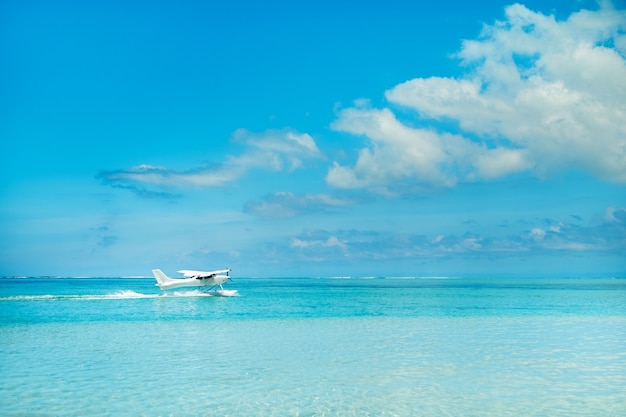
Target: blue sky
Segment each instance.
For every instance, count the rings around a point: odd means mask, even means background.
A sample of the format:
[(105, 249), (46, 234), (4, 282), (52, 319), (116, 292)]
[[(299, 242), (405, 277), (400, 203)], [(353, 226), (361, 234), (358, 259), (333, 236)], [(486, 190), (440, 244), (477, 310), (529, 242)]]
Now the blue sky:
[(626, 7), (623, 1), (591, 1), (463, 2), (373, 1), (353, 2), (41, 1), (7, 0), (0, 7), (0, 275), (145, 276), (157, 267), (163, 270), (233, 268), (235, 276), (611, 276), (626, 274)]

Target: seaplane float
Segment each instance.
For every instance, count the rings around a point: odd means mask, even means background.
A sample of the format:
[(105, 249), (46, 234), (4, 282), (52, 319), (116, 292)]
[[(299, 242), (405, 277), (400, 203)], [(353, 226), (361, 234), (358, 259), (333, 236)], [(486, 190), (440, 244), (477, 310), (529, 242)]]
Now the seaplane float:
[(159, 269), (153, 269), (152, 272), (157, 282), (157, 286), (162, 290), (167, 290), (185, 287), (202, 287), (202, 289), (206, 289), (209, 294), (226, 297), (239, 295), (238, 290), (227, 290), (223, 288), (222, 284), (230, 279), (230, 269), (211, 271), (183, 270), (176, 271), (182, 274), (184, 278), (172, 278), (168, 276)]

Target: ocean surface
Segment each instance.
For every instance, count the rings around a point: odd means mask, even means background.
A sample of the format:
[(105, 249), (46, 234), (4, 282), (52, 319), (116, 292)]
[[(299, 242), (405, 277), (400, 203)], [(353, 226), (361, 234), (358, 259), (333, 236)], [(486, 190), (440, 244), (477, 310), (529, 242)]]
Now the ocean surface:
[(151, 279), (109, 278), (70, 279), (0, 278), (0, 416), (505, 416), (626, 416), (626, 279), (559, 279), (327, 278), (235, 279), (226, 288), (239, 290), (239, 297), (216, 297), (194, 290), (161, 292)]

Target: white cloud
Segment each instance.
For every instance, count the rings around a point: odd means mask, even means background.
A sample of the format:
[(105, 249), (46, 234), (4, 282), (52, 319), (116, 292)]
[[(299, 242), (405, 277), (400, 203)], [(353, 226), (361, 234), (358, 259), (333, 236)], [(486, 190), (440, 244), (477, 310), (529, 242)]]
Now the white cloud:
[(306, 159), (321, 159), (324, 157), (317, 147), (313, 138), (306, 133), (302, 134), (288, 130), (269, 130), (260, 134), (256, 134), (243, 129), (238, 129), (233, 136), (234, 141), (243, 143), (247, 145), (251, 148), (247, 153), (232, 160), (242, 165), (267, 167), (276, 170), (282, 170), (287, 161), (289, 164), (289, 170), (294, 170), (302, 167)]
[(541, 240), (545, 237), (546, 233), (543, 229), (539, 228), (534, 228), (530, 231), (529, 235), (532, 239), (537, 240)]
[(112, 171), (106, 173), (106, 180), (111, 183), (139, 183), (155, 185), (175, 187), (194, 186), (221, 186), (236, 179), (245, 172), (244, 166), (230, 165), (223, 165), (184, 171), (169, 170), (163, 167), (155, 167), (143, 164), (139, 166), (130, 168), (126, 170)]
[[(491, 150), (485, 150), (476, 156), (473, 162), (476, 169), (475, 177), (488, 179), (497, 178), (512, 173), (522, 171), (528, 169), (531, 165), (527, 158), (527, 153), (523, 150), (517, 149), (498, 148)], [(473, 179), (474, 175), (469, 175), (468, 178)]]
[(377, 191), (388, 191), (400, 182), (450, 187), (460, 181), (487, 180), (522, 171), (545, 175), (564, 169), (582, 169), (602, 179), (626, 184), (626, 13), (605, 2), (599, 10), (574, 13), (565, 22), (534, 12), (519, 4), (506, 7), (505, 20), (485, 26), (478, 39), (465, 41), (457, 56), (467, 70), (465, 76), (458, 78), (418, 78), (399, 84), (385, 93), (391, 103), (411, 108), (420, 116), (420, 127), (429, 119), (457, 121), (461, 131), (460, 136), (437, 132), (433, 129), (410, 127), (398, 120), (391, 109), (370, 109), (359, 106), (342, 110), (332, 127), (337, 130), (366, 137), (371, 141), (360, 152), (354, 167), (334, 165), (326, 176), (329, 185), (342, 188), (365, 188)]
[(103, 182), (112, 186), (131, 190), (143, 196), (156, 196), (171, 197), (172, 194), (157, 192), (145, 188), (149, 186), (182, 188), (180, 187), (220, 187), (239, 179), (250, 170), (256, 168), (274, 171), (288, 170), (292, 171), (303, 167), (307, 160), (320, 159), (324, 157), (317, 147), (312, 137), (307, 134), (303, 134), (290, 130), (271, 130), (257, 135), (240, 128), (233, 136), (232, 140), (245, 145), (246, 149), (239, 155), (226, 157), (223, 163), (216, 164), (180, 171), (144, 164), (127, 169), (112, 171), (101, 171), (98, 176)]
[(296, 238), (293, 238), (290, 246), (294, 248), (308, 248), (312, 247), (329, 248), (338, 248), (342, 250), (346, 250), (347, 246), (345, 242), (340, 241), (336, 236), (331, 236), (324, 240), (304, 240)]
[(341, 188), (361, 188), (366, 186), (370, 188), (384, 188), (390, 183), (401, 181), (407, 178), (416, 178), (427, 183), (443, 185), (452, 185), (456, 179), (445, 171), (445, 167), (450, 161), (450, 155), (446, 152), (444, 140), (455, 142), (459, 140), (449, 135), (445, 139), (433, 131), (410, 128), (398, 121), (393, 113), (388, 109), (373, 109), (349, 108), (342, 111), (332, 127), (337, 130), (359, 135), (364, 135), (371, 139), (371, 147), (362, 149), (355, 167), (351, 169), (335, 164), (328, 173), (327, 181), (330, 185)]
[(528, 169), (531, 165), (524, 150), (504, 148), (491, 149), (467, 140), (460, 136), (446, 133), (438, 133), (431, 129), (418, 129), (409, 127), (401, 123), (389, 109), (364, 109), (350, 108), (342, 111), (332, 127), (337, 130), (365, 136), (371, 140), (371, 146), (361, 150), (355, 166), (350, 168), (335, 163), (330, 169), (326, 178), (328, 184), (337, 188), (365, 188), (382, 193), (394, 193), (395, 189), (408, 190), (421, 185), (454, 186), (459, 179), (464, 180), (489, 179)]

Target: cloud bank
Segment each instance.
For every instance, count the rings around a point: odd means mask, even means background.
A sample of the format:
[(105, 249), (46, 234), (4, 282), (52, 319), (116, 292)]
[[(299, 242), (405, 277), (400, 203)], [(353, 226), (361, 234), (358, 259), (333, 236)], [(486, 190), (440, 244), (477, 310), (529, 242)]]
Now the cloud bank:
[(587, 222), (574, 218), (559, 220), (545, 219), (537, 220), (526, 229), (506, 235), (490, 235), (467, 232), (460, 234), (443, 234), (427, 235), (406, 233), (402, 234), (387, 232), (355, 230), (306, 230), (290, 239), (288, 246), (284, 251), (291, 254), (290, 258), (314, 262), (382, 260), (466, 258), (470, 257), (486, 258), (495, 257), (544, 255), (548, 254), (601, 252), (607, 254), (626, 254), (626, 207), (609, 207), (604, 217)]
[[(517, 4), (505, 8), (505, 20), (485, 26), (478, 40), (465, 40), (457, 56), (466, 72), (461, 78), (430, 77), (409, 80), (386, 91), (385, 97), (392, 105), (413, 111), (414, 119), (403, 123), (391, 108), (372, 109), (361, 104), (341, 110), (332, 126), (334, 130), (367, 137), (368, 145), (360, 150), (354, 166), (333, 165), (325, 178), (329, 186), (345, 189), (364, 189), (384, 193), (409, 192), (420, 187), (450, 187), (460, 182), (490, 180), (520, 172), (543, 176), (566, 169), (581, 169), (603, 180), (626, 184), (626, 48), (626, 11), (615, 9), (606, 1), (598, 11), (581, 10), (562, 22)], [(455, 134), (438, 131), (433, 126), (439, 122), (452, 122), (460, 128)]]

